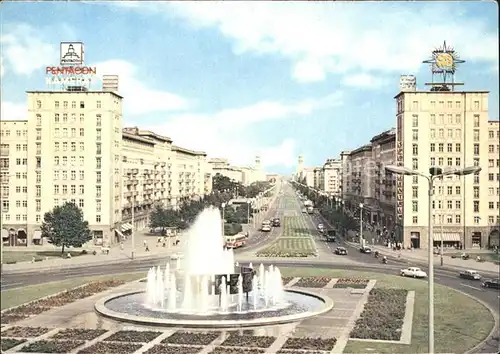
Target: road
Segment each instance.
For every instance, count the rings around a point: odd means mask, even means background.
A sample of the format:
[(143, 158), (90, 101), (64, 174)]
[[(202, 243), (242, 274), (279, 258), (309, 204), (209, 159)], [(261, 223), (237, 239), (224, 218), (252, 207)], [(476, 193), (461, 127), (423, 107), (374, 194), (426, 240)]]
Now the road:
[[(387, 274), (399, 275), (401, 269), (408, 266), (408, 262), (401, 260), (390, 260), (388, 264), (384, 265), (372, 255), (361, 254), (358, 249), (353, 247), (341, 240), (337, 243), (328, 243), (322, 240), (316, 229), (317, 224), (320, 220), (303, 215), (307, 218), (309, 231), (313, 235), (320, 254), (328, 256), (319, 257), (308, 262), (299, 264), (293, 260), (271, 260), (253, 259), (253, 264), (263, 263), (264, 265), (273, 264), (280, 267), (295, 267), (341, 269), (357, 271), (368, 271)], [(115, 274), (129, 272), (146, 272), (151, 267), (165, 262), (165, 260), (149, 260), (145, 261), (131, 261), (121, 264), (105, 264), (76, 269), (69, 269), (61, 271), (47, 271), (35, 274), (29, 273), (7, 274), (2, 276), (2, 291), (13, 288), (62, 280), (77, 277)], [(459, 290), (485, 302), (495, 311), (500, 312), (500, 292), (497, 290), (480, 288), (480, 281), (465, 280), (458, 277), (458, 272), (450, 270), (435, 269), (435, 283)], [(283, 195), (279, 196), (268, 215), (282, 217), (286, 213), (292, 212), (301, 214), (301, 206), (298, 200), (293, 209), (285, 209), (286, 204), (281, 202), (280, 198), (289, 198), (293, 192), (290, 187), (285, 187)], [(257, 232), (250, 237), (248, 245), (240, 251), (247, 253), (278, 237), (281, 231), (277, 228), (270, 233), (263, 233)], [(491, 340), (477, 352), (482, 353), (490, 353), (496, 351), (500, 343), (497, 338)], [(359, 265), (346, 264), (340, 265), (338, 263), (334, 264), (330, 261), (334, 257), (343, 257), (358, 262)], [(333, 248), (343, 245), (348, 251), (348, 256), (338, 256), (333, 254)], [(426, 272), (426, 267), (420, 267)]]

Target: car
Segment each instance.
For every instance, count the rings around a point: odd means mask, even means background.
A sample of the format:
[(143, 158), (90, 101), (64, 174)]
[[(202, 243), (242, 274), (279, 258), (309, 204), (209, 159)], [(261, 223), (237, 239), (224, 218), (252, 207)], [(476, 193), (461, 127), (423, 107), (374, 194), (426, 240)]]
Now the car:
[(359, 249), (361, 253), (370, 254), (371, 254), (371, 250), (370, 248), (365, 246), (366, 247), (362, 247)]
[(427, 277), (427, 274), (419, 268), (417, 267), (408, 267), (410, 268), (403, 269), (400, 271), (400, 275), (404, 277), (424, 278)]
[(321, 223), (319, 223), (317, 227), (319, 231), (322, 231), (324, 229), (324, 225)]
[(332, 230), (333, 229), (329, 230), (324, 230), (323, 233), (326, 238), (326, 241), (329, 242), (335, 242), (336, 240), (336, 230)]
[(348, 253), (348, 251), (343, 247), (337, 247), (334, 251), (335, 254), (340, 255), (347, 255)]
[(272, 221), (272, 226), (276, 227), (280, 227), (280, 219), (278, 218), (274, 218)]
[(500, 289), (500, 279), (489, 279), (482, 282), (481, 286), (487, 288)]
[(459, 277), (462, 278), (473, 280), (480, 280), (481, 278), (481, 276), (477, 271), (473, 270), (464, 270), (459, 273)]
[(261, 231), (266, 232), (270, 232), (272, 228), (271, 227), (270, 225), (264, 225), (261, 227)]

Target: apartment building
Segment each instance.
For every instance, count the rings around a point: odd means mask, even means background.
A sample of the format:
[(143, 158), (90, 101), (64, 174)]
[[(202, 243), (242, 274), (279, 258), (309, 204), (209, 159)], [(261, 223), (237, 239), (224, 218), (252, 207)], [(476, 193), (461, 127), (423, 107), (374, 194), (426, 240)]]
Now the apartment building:
[[(495, 194), (500, 182), (499, 169), (496, 165), (498, 157), (498, 123), (488, 123), (488, 92), (484, 91), (417, 91), (400, 93), (395, 97), (397, 108), (397, 142), (396, 163), (427, 174), (431, 166), (438, 166), (444, 168), (462, 168), (470, 166), (482, 166), (482, 171), (472, 176), (458, 176), (448, 177), (441, 181), (436, 181), (432, 206), (432, 219), (434, 230), (433, 245), (439, 245), (442, 237), (446, 245), (463, 245), (466, 249), (474, 247), (488, 247), (494, 240), (492, 227), (490, 221), (494, 222), (500, 211)], [(414, 176), (397, 176), (397, 217), (402, 229), (401, 239), (407, 247), (410, 243), (415, 247), (428, 248), (428, 187), (427, 180)]]
[(82, 209), (92, 231), (95, 244), (110, 243), (116, 241), (121, 233), (130, 229), (133, 215), (136, 230), (146, 227), (149, 213), (156, 202), (175, 208), (183, 201), (211, 192), (211, 179), (206, 162), (206, 154), (174, 146), (169, 138), (135, 128), (122, 129), (122, 97), (114, 92), (91, 91), (29, 91), (28, 97), (27, 121), (2, 120), (0, 126), (1, 148), (0, 164), (2, 221), (1, 233), (4, 246), (43, 244), (40, 228), (44, 213), (65, 202), (72, 201)]
[(500, 121), (488, 121), (488, 214), (487, 218), (488, 230), (488, 246), (491, 247), (495, 246), (500, 247), (500, 164)]
[(227, 159), (221, 158), (213, 158), (208, 161), (208, 165), (213, 176), (218, 173), (246, 186), (258, 181), (266, 181), (266, 176), (261, 164), (260, 156), (256, 156), (254, 166), (235, 166), (231, 165)]
[(349, 185), (349, 191), (345, 193), (346, 198), (346, 202), (349, 208), (353, 209), (357, 209), (359, 204), (363, 204), (364, 213), (365, 220), (371, 220), (374, 209), (373, 196), (372, 198), (373, 190), (372, 185), (374, 182), (374, 175), (376, 170), (374, 162), (372, 159), (372, 144), (369, 143), (351, 151), (348, 157), (347, 162), (349, 165), (350, 174), (347, 176)]
[(340, 185), (340, 189), (341, 199), (345, 202), (348, 196), (351, 192), (351, 166), (349, 162), (350, 151), (341, 151), (340, 156), (341, 168)]
[(325, 163), (322, 168), (322, 172), (320, 180), (320, 189), (329, 195), (340, 197), (341, 187), (341, 169), (342, 171), (341, 161), (337, 159), (327, 159)]
[(373, 212), (370, 219), (374, 222), (391, 230), (394, 226), (394, 220), (396, 201), (396, 183), (395, 176), (385, 171), (385, 166), (395, 164), (396, 150), (396, 129), (394, 128), (383, 132), (375, 136), (370, 140), (372, 147), (372, 159), (375, 164), (372, 187), (372, 199), (370, 202), (373, 207)]

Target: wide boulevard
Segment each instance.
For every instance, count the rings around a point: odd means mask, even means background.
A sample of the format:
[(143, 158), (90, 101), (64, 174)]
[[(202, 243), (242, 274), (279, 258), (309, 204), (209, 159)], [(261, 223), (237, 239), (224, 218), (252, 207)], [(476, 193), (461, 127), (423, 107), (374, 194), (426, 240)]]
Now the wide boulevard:
[[(317, 230), (317, 224), (322, 220), (316, 216), (312, 217), (302, 212), (303, 207), (291, 186), (284, 184), (277, 192), (277, 197), (267, 214), (268, 217), (280, 217), (294, 215), (306, 218), (309, 231), (315, 240), (319, 256), (313, 259), (301, 260), (289, 259), (260, 259), (255, 256), (250, 256), (254, 264), (274, 264), (281, 267), (306, 267), (354, 270), (359, 271), (368, 271), (399, 275), (401, 269), (411, 265), (405, 260), (392, 259), (385, 265), (372, 255), (360, 253), (358, 249), (340, 239), (335, 243), (326, 243), (320, 236)], [(63, 280), (76, 277), (113, 274), (129, 272), (146, 272), (152, 266), (165, 263), (165, 260), (156, 259), (154, 260), (139, 260), (118, 264), (101, 264), (97, 266), (88, 266), (57, 271), (31, 272), (2, 275), (2, 291), (12, 288)], [(480, 282), (458, 278), (458, 271), (436, 268), (435, 273), (435, 282), (464, 292), (484, 302), (493, 310), (500, 314), (500, 294), (497, 290), (481, 288)], [(256, 231), (250, 234), (249, 243), (243, 248), (237, 250), (236, 259), (243, 256), (246, 261), (252, 252), (270, 242), (280, 235), (281, 228), (275, 228), (269, 233), (263, 233)], [(333, 253), (333, 249), (340, 246), (345, 247), (348, 251), (348, 256), (338, 256)], [(480, 352), (486, 352), (491, 351), (491, 346), (499, 343), (490, 341), (490, 345), (481, 348)], [(345, 257), (345, 264), (337, 262), (331, 262), (337, 257)], [(422, 270), (427, 271), (426, 267), (418, 264)]]

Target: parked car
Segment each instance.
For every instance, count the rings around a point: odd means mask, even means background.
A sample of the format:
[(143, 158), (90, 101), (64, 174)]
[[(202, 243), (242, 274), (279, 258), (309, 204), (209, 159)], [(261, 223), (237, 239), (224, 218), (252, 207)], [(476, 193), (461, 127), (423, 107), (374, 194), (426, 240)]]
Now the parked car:
[(276, 227), (280, 227), (280, 219), (276, 217), (276, 219), (275, 217), (272, 221), (272, 226)]
[(371, 250), (370, 248), (365, 246), (366, 247), (362, 247), (359, 249), (361, 253), (370, 254), (371, 254)]
[(466, 271), (461, 271), (458, 275), (462, 278), (473, 280), (480, 280), (481, 278), (481, 276), (477, 271), (473, 270), (464, 270)]
[(337, 247), (334, 251), (335, 254), (340, 255), (347, 255), (348, 253), (347, 249), (343, 247)]
[(319, 223), (317, 227), (319, 231), (322, 231), (324, 229), (324, 225), (321, 223)]
[(482, 282), (481, 286), (487, 288), (500, 289), (500, 279), (489, 279)]
[(427, 274), (419, 268), (417, 267), (408, 267), (410, 268), (403, 269), (400, 271), (400, 275), (406, 277), (423, 278), (427, 277)]
[(261, 227), (261, 231), (266, 232), (270, 232), (272, 229), (270, 225), (264, 225)]

